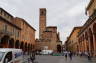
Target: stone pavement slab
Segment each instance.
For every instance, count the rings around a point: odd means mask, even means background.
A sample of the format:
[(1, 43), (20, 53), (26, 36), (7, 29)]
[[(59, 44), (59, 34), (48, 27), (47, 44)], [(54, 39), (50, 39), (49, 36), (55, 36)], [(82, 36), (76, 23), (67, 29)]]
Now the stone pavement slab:
[(95, 58), (91, 60), (86, 59), (88, 58), (83, 57), (79, 57), (75, 56), (77, 57), (73, 57), (71, 61), (70, 58), (65, 59), (67, 58), (62, 59), (64, 58), (60, 59), (59, 63), (96, 63), (96, 58)]

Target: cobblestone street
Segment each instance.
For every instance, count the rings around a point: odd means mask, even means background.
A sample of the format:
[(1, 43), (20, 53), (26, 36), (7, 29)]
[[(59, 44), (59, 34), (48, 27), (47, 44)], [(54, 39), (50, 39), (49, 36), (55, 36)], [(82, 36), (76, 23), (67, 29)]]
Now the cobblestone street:
[(46, 56), (40, 55), (42, 56), (36, 56), (36, 62), (41, 63), (96, 63), (96, 58), (93, 58), (92, 61), (89, 61), (87, 58), (83, 57), (76, 57), (78, 56), (72, 58), (74, 59), (70, 60), (68, 56), (67, 60), (66, 58), (63, 57), (65, 56)]

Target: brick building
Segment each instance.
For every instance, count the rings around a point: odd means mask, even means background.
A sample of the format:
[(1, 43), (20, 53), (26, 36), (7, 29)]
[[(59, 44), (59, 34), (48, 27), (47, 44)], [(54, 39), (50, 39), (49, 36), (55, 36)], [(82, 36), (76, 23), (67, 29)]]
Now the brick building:
[(40, 11), (40, 15), (39, 28), (39, 39), (36, 40), (36, 45), (37, 43), (36, 49), (38, 50), (42, 50), (46, 48), (47, 46), (47, 50), (48, 49), (52, 50), (57, 51), (57, 45), (61, 45), (61, 43), (59, 35), (57, 32), (57, 27), (55, 26), (46, 26), (46, 9), (45, 8), (41, 8)]
[[(25, 48), (25, 50), (29, 50), (27, 49), (29, 48), (33, 49), (31, 50), (35, 49), (35, 32), (36, 30), (29, 24), (23, 19), (18, 17), (15, 17), (14, 20), (14, 22), (12, 22), (22, 29), (20, 32), (20, 36), (21, 46), (20, 48)], [(24, 45), (25, 45), (25, 46), (24, 47)]]
[(31, 49), (34, 48), (35, 44), (35, 29), (24, 20), (24, 19), (16, 17), (17, 18), (14, 17), (6, 11), (4, 9), (0, 8), (0, 48), (20, 48), (24, 50), (25, 51), (33, 50)]
[(11, 48), (15, 48), (16, 47), (16, 43), (15, 45), (16, 41), (18, 41), (20, 37), (20, 34), (21, 28), (20, 28), (11, 22), (14, 20), (14, 17), (3, 9), (1, 7), (0, 9), (0, 47), (3, 48), (8, 48), (6, 47)]

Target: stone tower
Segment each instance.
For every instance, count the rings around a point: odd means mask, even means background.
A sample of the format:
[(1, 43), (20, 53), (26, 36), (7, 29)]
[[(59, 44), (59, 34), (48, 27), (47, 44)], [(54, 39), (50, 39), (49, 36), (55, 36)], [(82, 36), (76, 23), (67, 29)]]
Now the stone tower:
[(40, 12), (39, 23), (39, 38), (42, 39), (43, 32), (46, 30), (46, 8), (40, 8)]

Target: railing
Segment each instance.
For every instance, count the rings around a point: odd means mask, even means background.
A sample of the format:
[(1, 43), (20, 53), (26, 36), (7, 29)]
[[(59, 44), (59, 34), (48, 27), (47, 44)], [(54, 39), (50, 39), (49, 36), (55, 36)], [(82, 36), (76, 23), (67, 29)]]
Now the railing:
[(13, 35), (13, 33), (5, 30), (0, 30), (0, 34), (12, 35)]

